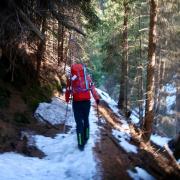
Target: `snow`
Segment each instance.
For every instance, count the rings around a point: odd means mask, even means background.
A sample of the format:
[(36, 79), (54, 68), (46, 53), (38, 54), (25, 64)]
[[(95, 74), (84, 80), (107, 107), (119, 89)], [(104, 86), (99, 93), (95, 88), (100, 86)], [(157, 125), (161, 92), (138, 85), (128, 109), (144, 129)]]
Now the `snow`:
[(136, 153), (138, 152), (137, 147), (133, 145), (128, 142), (130, 139), (130, 135), (129, 133), (116, 130), (112, 130), (112, 135), (119, 141), (119, 145), (127, 152), (129, 153), (133, 152), (131, 153)]
[[(67, 104), (65, 105), (63, 101), (56, 97), (53, 98), (51, 103), (40, 103), (34, 114), (34, 116), (42, 122), (45, 122), (42, 120), (44, 119), (52, 124), (60, 124), (65, 122), (65, 123), (69, 125), (70, 124), (75, 121), (72, 115), (72, 108), (70, 104), (69, 103), (67, 108)], [(66, 112), (66, 107), (67, 109), (67, 115)], [(43, 117), (43, 119), (41, 118)]]
[(172, 107), (175, 103), (176, 99), (176, 88), (173, 84), (167, 83), (169, 84), (166, 84), (165, 88), (164, 88), (166, 92), (167, 94), (168, 92), (168, 96), (166, 98), (166, 102), (167, 112), (168, 114), (172, 114), (175, 112), (172, 111)]
[(97, 88), (96, 89), (102, 100), (104, 100), (109, 106), (114, 113), (120, 118), (120, 122), (123, 124), (126, 124), (127, 126), (127, 123), (123, 116), (120, 115), (119, 110), (117, 104), (110, 96), (108, 96), (110, 95), (105, 92)]
[(145, 170), (139, 167), (135, 167), (135, 172), (131, 170), (129, 170), (127, 171), (130, 177), (134, 180), (154, 180), (156, 179), (152, 176)]
[(176, 101), (176, 95), (171, 95), (173, 96), (168, 96), (166, 97), (166, 101), (167, 113), (169, 114), (173, 114), (174, 112), (172, 110), (173, 103), (174, 105)]
[(138, 124), (139, 123), (139, 119), (138, 116), (139, 116), (135, 110), (133, 110), (130, 117), (132, 123), (134, 124)]
[(108, 104), (113, 111), (114, 112), (118, 115), (119, 115), (119, 109), (117, 107), (117, 103), (109, 96), (110, 95), (105, 92), (97, 88), (96, 89), (102, 100), (103, 100), (108, 103)]
[(137, 153), (137, 147), (129, 143), (128, 141), (130, 141), (130, 133), (129, 126), (126, 120), (121, 116), (120, 117), (119, 110), (117, 107), (117, 103), (106, 93), (99, 89), (96, 89), (98, 93), (105, 102), (107, 102), (110, 107), (114, 113), (116, 113), (117, 116), (119, 116), (121, 120), (119, 121), (122, 123), (121, 127), (121, 131), (116, 130), (114, 129), (112, 130), (112, 134), (119, 142), (119, 144), (126, 152), (131, 153), (131, 152), (133, 153)]
[(175, 94), (176, 92), (176, 88), (173, 84), (167, 83), (165, 87), (165, 91), (171, 94)]
[(163, 137), (160, 136), (156, 134), (153, 135), (152, 133), (150, 140), (151, 138), (151, 142), (152, 141), (156, 144), (162, 147), (166, 144), (167, 144), (170, 139), (171, 138)]
[[(120, 118), (120, 122), (123, 124), (127, 124), (127, 123), (123, 116), (120, 115), (118, 107), (116, 102), (105, 92), (97, 88), (96, 89), (98, 93), (105, 102), (107, 102), (112, 111)], [(132, 123), (136, 124), (139, 123), (139, 119), (138, 117), (139, 115), (137, 114), (138, 110), (136, 109), (133, 111), (132, 112), (130, 118)]]
[[(90, 138), (88, 142), (85, 147), (85, 151), (78, 151), (77, 144), (75, 124), (72, 120), (73, 116), (72, 111), (69, 111), (68, 116), (71, 120), (69, 122), (72, 126), (71, 130), (66, 134), (57, 134), (57, 136), (53, 138), (49, 137), (45, 137), (41, 135), (34, 135), (33, 139), (35, 140), (36, 146), (47, 155), (42, 159), (31, 157), (26, 157), (22, 155), (15, 153), (5, 153), (0, 155), (0, 179), (5, 180), (17, 180), (21, 179), (28, 180), (61, 180), (59, 179), (68, 180), (87, 180), (95, 178), (100, 179), (98, 171), (97, 166), (98, 159), (94, 156), (93, 149), (97, 140), (98, 142), (98, 129), (96, 124), (97, 118), (93, 109), (91, 109), (90, 116)], [(42, 117), (52, 123), (57, 124), (63, 122), (63, 117), (65, 110), (65, 104), (57, 98), (53, 98), (51, 103), (41, 103), (37, 109), (35, 113), (37, 116), (39, 112)], [(69, 104), (69, 110), (71, 107)]]
[(104, 101), (106, 101), (109, 105), (113, 105), (115, 106), (118, 104), (109, 96), (110, 95), (105, 92), (97, 88), (96, 89), (98, 93)]
[[(76, 179), (78, 180), (101, 179), (99, 172), (97, 168), (98, 159), (94, 156), (93, 149), (95, 147), (95, 143), (99, 140), (99, 130), (97, 126), (97, 120), (96, 113), (91, 107), (90, 116), (90, 138), (88, 142), (85, 147), (84, 151), (79, 151), (77, 147), (76, 131), (74, 119), (71, 105), (66, 106), (64, 102), (56, 97), (52, 99), (51, 103), (40, 103), (34, 114), (37, 119), (42, 122), (45, 120), (53, 124), (60, 124), (64, 123), (69, 125), (73, 128), (66, 134), (58, 134), (53, 138), (40, 135), (33, 135), (33, 144), (35, 143), (38, 148), (45, 153), (45, 157), (41, 159), (33, 157), (26, 157), (22, 155), (12, 152), (0, 154), (0, 179), (5, 180), (17, 180), (21, 179), (28, 180), (61, 180), (59, 179), (68, 180), (72, 180)], [(138, 147), (130, 143), (131, 137), (128, 123), (124, 120), (121, 119), (121, 131), (113, 129), (112, 134), (118, 141), (120, 146), (128, 153), (138, 153)], [(147, 180), (153, 180), (154, 178), (147, 172), (143, 169), (139, 167), (135, 167), (135, 171), (129, 170), (127, 171), (129, 175), (133, 179), (138, 180), (142, 179)], [(107, 102), (112, 110), (119, 116), (118, 111), (117, 104), (108, 94), (104, 92), (97, 88), (97, 90), (103, 100)], [(151, 135), (151, 140), (155, 143), (161, 146), (167, 143), (171, 139), (155, 135)]]

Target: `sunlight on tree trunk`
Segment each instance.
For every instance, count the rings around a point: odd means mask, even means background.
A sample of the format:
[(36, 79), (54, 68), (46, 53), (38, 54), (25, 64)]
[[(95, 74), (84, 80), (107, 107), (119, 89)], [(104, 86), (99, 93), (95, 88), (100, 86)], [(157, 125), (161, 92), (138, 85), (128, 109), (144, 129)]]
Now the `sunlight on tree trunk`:
[[(177, 134), (180, 133), (180, 72), (177, 73), (176, 86), (176, 132)], [(180, 65), (179, 66), (180, 68)]]
[(148, 58), (147, 73), (147, 83), (146, 92), (147, 90), (146, 99), (146, 100), (145, 119), (143, 127), (143, 131), (144, 131), (142, 136), (143, 138), (146, 142), (149, 141), (152, 130), (152, 126), (154, 117), (154, 77), (155, 63), (155, 59), (156, 41), (156, 32), (157, 14), (157, 1), (155, 0), (151, 0), (150, 3), (150, 21), (149, 40)]
[[(37, 75), (36, 73), (37, 80), (39, 79), (41, 67), (42, 60), (45, 50), (45, 44), (46, 44), (44, 40), (40, 40), (37, 51), (37, 60), (36, 71)], [(44, 36), (46, 29), (46, 16), (44, 16), (42, 20), (42, 33)]]
[(121, 68), (122, 66), (120, 85), (120, 92), (118, 106), (120, 109), (125, 110), (125, 114), (127, 114), (128, 98), (128, 17), (129, 5), (127, 1), (125, 0), (124, 0), (124, 4), (123, 2), (124, 8), (124, 22), (123, 27), (124, 25), (123, 34), (123, 56), (122, 63)]

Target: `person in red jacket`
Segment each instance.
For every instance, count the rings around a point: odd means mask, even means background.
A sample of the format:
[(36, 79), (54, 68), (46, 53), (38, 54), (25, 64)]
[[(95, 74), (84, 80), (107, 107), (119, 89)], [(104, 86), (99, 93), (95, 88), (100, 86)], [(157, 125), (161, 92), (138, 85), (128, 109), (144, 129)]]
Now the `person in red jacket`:
[(89, 75), (87, 75), (86, 71), (86, 67), (82, 64), (73, 64), (71, 68), (71, 75), (69, 79), (68, 77), (67, 84), (65, 98), (67, 103), (69, 102), (70, 96), (71, 94), (72, 96), (72, 105), (76, 124), (76, 128), (78, 144), (79, 149), (82, 150), (84, 149), (84, 146), (89, 138), (89, 116), (91, 101), (90, 103), (91, 96), (90, 92), (91, 92), (97, 104), (99, 104), (99, 96), (91, 79)]

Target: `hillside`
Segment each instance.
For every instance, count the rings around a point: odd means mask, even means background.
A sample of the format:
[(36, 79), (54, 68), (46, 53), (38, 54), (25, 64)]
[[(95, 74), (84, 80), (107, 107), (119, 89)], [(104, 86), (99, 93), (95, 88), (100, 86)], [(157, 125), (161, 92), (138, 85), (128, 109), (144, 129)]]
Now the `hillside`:
[(28, 0), (0, 0), (0, 7), (0, 180), (17, 180), (21, 179), (30, 180), (86, 180), (93, 179), (97, 180), (126, 179), (142, 180), (165, 179), (180, 179), (180, 66), (180, 26), (179, 21), (180, 17), (179, 10), (180, 4), (179, 0), (165, 0), (161, 1), (155, 0), (138, 0), (134, 1), (124, 0)]
[[(66, 109), (66, 105), (63, 100), (64, 97), (57, 97), (53, 98), (51, 103), (41, 103), (35, 112), (35, 116), (39, 121), (42, 127), (39, 132), (32, 128), (29, 128), (23, 131), (23, 136), (27, 138), (27, 150), (38, 149), (45, 155), (39, 157), (42, 159), (31, 157), (27, 157), (13, 152), (1, 154), (0, 157), (0, 165), (3, 173), (0, 176), (4, 180), (13, 178), (16, 179), (22, 178), (27, 179), (27, 173), (31, 179), (51, 179), (55, 180), (60, 178), (63, 179), (70, 179), (74, 178), (83, 179), (119, 179), (120, 176), (124, 179), (178, 179), (180, 176), (180, 170), (176, 163), (174, 163), (163, 147), (156, 146), (154, 143), (148, 144), (141, 142), (139, 137), (141, 132), (128, 123), (129, 121), (119, 114), (117, 114), (116, 105), (107, 95), (102, 92), (102, 98), (106, 97), (106, 101), (102, 100), (99, 109), (99, 119), (97, 112), (96, 105), (93, 105), (91, 109), (90, 120), (91, 125), (90, 139), (83, 152), (79, 151), (76, 144), (75, 123), (71, 106), (69, 103), (67, 120), (65, 119)], [(34, 154), (25, 154), (30, 156), (34, 156)], [(51, 134), (46, 133), (51, 130)], [(31, 168), (27, 165), (31, 163)], [(50, 135), (54, 132), (52, 138)], [(112, 110), (109, 106), (114, 107)], [(2, 163), (6, 160), (6, 164)], [(66, 124), (64, 127), (64, 121)], [(13, 163), (14, 161), (19, 163)]]

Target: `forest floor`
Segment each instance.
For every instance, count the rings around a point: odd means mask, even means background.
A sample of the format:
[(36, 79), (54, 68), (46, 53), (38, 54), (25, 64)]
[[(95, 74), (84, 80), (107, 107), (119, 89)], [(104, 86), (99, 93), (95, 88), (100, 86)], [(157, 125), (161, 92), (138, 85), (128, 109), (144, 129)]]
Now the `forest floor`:
[[(1, 170), (0, 179), (6, 180), (13, 179), (17, 180), (21, 178), (26, 180), (33, 179), (50, 179), (54, 180), (65, 179), (69, 180), (72, 179), (95, 179), (112, 180), (121, 179), (125, 180), (132, 179), (142, 179), (146, 180), (155, 179), (180, 179), (180, 171), (176, 165), (163, 148), (158, 147), (153, 144), (144, 144), (140, 139), (141, 132), (132, 126), (124, 117), (120, 115), (109, 106), (108, 102), (102, 102), (99, 108), (99, 113), (96, 112), (97, 108), (96, 105), (92, 105), (90, 116), (91, 136), (85, 148), (84, 152), (80, 152), (77, 147), (75, 125), (72, 110), (69, 104), (69, 108), (65, 131), (63, 123), (66, 107), (65, 103), (57, 98), (55, 98), (51, 104), (47, 103), (42, 103), (42, 107), (38, 107), (39, 111), (35, 114), (40, 114), (51, 123), (41, 122), (44, 120), (37, 121), (32, 118), (30, 123), (25, 125), (19, 124), (20, 126), (14, 135), (19, 136), (11, 140), (11, 142), (17, 141), (14, 148), (2, 149), (2, 152), (10, 151), (10, 153), (5, 153), (0, 155), (0, 166)], [(3, 110), (3, 114), (7, 114), (7, 118), (12, 121), (15, 113), (21, 109), (20, 113), (27, 112), (27, 108), (22, 101), (19, 94), (13, 94), (10, 104), (11, 110)], [(12, 123), (11, 127), (8, 126), (10, 131), (17, 127)], [(24, 137), (27, 137), (26, 142), (22, 138), (24, 132)], [(21, 136), (16, 133), (22, 131)], [(33, 141), (29, 147), (29, 141)], [(3, 126), (3, 120), (0, 125)], [(7, 129), (6, 125), (3, 129)], [(20, 154), (26, 155), (22, 157)], [(30, 168), (29, 164), (33, 165)], [(29, 178), (26, 177), (28, 173)], [(11, 152), (16, 152), (15, 154)]]
[[(122, 132), (123, 131), (131, 130), (132, 135), (128, 142), (131, 144), (123, 145), (122, 143), (124, 140), (121, 133), (117, 136), (112, 136), (114, 129), (120, 129), (123, 125), (123, 124), (114, 112), (108, 107), (103, 105), (99, 109), (101, 113), (101, 121), (100, 125), (101, 133), (101, 140), (96, 144), (95, 151), (97, 155), (100, 160), (102, 169), (103, 179), (132, 179), (180, 179), (180, 170), (176, 163), (173, 161), (167, 152), (165, 152), (164, 148), (159, 147), (154, 144), (145, 144), (142, 142), (140, 142), (139, 134), (135, 130), (133, 126), (129, 126), (131, 129), (122, 128)], [(131, 145), (135, 146), (137, 151), (131, 152), (126, 146)]]

